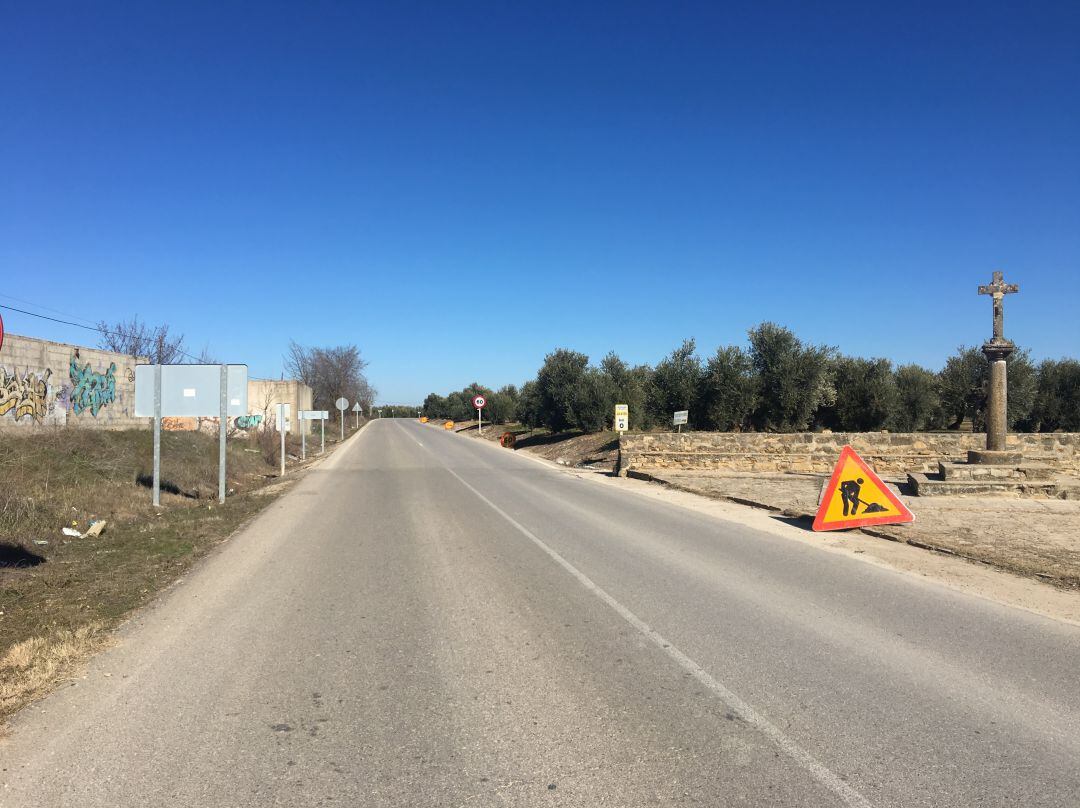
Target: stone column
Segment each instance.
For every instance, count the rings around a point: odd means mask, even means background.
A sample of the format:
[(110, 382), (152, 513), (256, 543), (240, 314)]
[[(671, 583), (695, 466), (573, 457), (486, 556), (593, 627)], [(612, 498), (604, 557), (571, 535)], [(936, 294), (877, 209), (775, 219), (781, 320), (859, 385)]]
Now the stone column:
[(1012, 343), (1003, 339), (995, 339), (984, 344), (982, 350), (990, 365), (990, 372), (986, 419), (986, 450), (977, 450), (969, 452), (969, 462), (988, 464), (1014, 464), (1022, 461), (1021, 453), (1008, 451), (1006, 447), (1007, 423), (1007, 358), (1016, 349)]
[(1007, 364), (1004, 358), (993, 359), (988, 356), (990, 367), (988, 406), (986, 417), (987, 443), (986, 447), (988, 451), (1005, 452), (1007, 425)]

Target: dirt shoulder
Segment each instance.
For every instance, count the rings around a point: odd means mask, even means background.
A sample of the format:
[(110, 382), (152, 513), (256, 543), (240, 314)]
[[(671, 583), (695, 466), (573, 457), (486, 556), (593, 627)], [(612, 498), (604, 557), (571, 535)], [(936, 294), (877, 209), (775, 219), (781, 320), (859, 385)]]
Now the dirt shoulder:
[[(917, 517), (914, 523), (861, 529), (862, 533), (960, 557), (1023, 575), (1035, 577), (1067, 589), (1080, 590), (1080, 503), (1074, 500), (1036, 499), (990, 496), (912, 497), (904, 494), (898, 480), (889, 482)], [(644, 470), (643, 475), (680, 490), (784, 513), (805, 527), (815, 513), (824, 476), (793, 474), (765, 474), (652, 470)]]
[[(162, 436), (162, 508), (153, 508), (147, 477), (151, 460), (151, 436), (147, 430), (105, 431), (59, 430), (4, 436), (4, 452), (0, 462), (0, 634), (0, 721), (75, 674), (90, 655), (109, 642), (110, 632), (134, 610), (145, 605), (303, 476), (305, 469), (322, 461), (309, 452), (307, 463), (299, 460), (299, 440), (287, 442), (287, 475), (279, 478), (278, 440), (260, 440), (256, 437), (229, 439), (226, 503), (217, 503), (217, 437), (196, 432), (166, 433)], [(100, 535), (85, 535), (94, 522), (105, 522)], [(336, 430), (333, 441), (327, 434), (327, 458), (338, 443)]]
[(484, 425), (483, 435), (478, 435), (476, 421), (455, 424), (455, 432), (475, 438), (479, 437), (492, 442), (498, 442), (503, 434), (510, 431), (515, 437), (514, 450), (525, 451), (564, 466), (613, 472), (618, 458), (618, 435), (614, 432), (586, 433), (569, 432), (553, 434), (544, 430), (531, 430), (519, 424)]

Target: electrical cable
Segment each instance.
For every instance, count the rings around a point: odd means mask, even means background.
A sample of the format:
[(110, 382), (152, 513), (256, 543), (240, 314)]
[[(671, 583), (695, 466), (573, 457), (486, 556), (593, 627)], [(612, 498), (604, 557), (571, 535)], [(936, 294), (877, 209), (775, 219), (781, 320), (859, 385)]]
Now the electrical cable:
[[(0, 304), (0, 309), (12, 311), (57, 323), (80, 328), (102, 334), (113, 336), (125, 336), (118, 332), (114, 332), (100, 328), (60, 319), (29, 311), (5, 304)], [(183, 356), (193, 360), (197, 363), (200, 363), (200, 358), (181, 350), (177, 352)]]

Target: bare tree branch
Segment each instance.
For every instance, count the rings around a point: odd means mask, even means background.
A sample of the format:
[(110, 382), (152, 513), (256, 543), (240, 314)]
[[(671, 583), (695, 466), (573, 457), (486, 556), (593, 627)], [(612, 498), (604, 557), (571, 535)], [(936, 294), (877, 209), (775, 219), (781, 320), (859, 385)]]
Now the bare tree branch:
[(99, 346), (105, 349), (134, 356), (147, 356), (153, 364), (176, 364), (184, 358), (184, 335), (169, 336), (169, 325), (163, 324), (153, 328), (140, 321), (137, 315), (129, 321), (122, 321), (112, 325), (102, 320), (97, 326), (101, 334)]

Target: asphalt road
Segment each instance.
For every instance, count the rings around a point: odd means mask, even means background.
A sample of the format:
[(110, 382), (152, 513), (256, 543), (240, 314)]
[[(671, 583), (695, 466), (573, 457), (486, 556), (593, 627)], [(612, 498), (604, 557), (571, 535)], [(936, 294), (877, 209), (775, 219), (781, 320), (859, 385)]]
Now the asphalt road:
[(376, 421), (123, 632), (119, 646), (94, 661), (87, 679), (23, 713), (0, 748), (0, 806), (18, 806), (653, 806), (1078, 806), (1080, 793), (1080, 629), (939, 587), (925, 581), (650, 499), (414, 422)]

